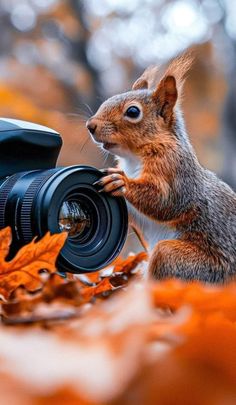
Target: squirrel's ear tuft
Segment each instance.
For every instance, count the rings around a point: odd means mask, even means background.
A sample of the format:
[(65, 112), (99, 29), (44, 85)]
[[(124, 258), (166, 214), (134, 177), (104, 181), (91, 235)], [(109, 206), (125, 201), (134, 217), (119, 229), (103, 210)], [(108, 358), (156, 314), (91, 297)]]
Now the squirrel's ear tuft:
[(185, 80), (186, 74), (191, 66), (193, 59), (190, 53), (188, 52), (172, 61), (166, 71), (164, 76), (159, 83), (153, 93), (153, 97), (157, 100), (159, 112), (166, 122), (170, 121), (172, 115), (173, 109), (178, 99), (181, 95), (183, 85)]
[(193, 62), (193, 57), (190, 51), (187, 51), (187, 52), (180, 56), (172, 60), (172, 61), (166, 71), (165, 76), (174, 76), (177, 84), (177, 87), (179, 94), (186, 78), (186, 75), (191, 67)]
[(146, 89), (148, 88), (148, 84), (146, 80), (141, 77), (139, 78), (135, 81), (135, 82), (132, 87), (132, 90), (137, 90)]
[(132, 90), (149, 89), (155, 88), (156, 84), (158, 80), (158, 67), (156, 66), (149, 66), (144, 72), (135, 82), (132, 87)]

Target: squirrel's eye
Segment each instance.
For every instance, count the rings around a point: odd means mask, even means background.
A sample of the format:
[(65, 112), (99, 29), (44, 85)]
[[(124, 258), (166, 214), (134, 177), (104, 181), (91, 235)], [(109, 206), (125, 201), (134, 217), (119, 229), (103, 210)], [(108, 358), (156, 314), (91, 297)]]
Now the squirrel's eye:
[(126, 111), (125, 115), (130, 118), (137, 119), (140, 115), (141, 111), (140, 110), (137, 106), (130, 106)]

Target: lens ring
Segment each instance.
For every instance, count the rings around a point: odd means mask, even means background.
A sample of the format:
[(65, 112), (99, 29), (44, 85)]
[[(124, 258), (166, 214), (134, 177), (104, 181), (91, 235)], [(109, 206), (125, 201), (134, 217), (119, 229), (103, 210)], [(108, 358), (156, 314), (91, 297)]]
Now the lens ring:
[(58, 169), (53, 169), (37, 173), (37, 176), (30, 185), (27, 190), (24, 196), (21, 208), (20, 217), (20, 221), (24, 242), (27, 243), (31, 241), (33, 237), (32, 222), (32, 207), (38, 191), (49, 179)]
[(0, 229), (4, 228), (6, 225), (5, 214), (6, 206), (9, 195), (9, 194), (16, 183), (23, 173), (17, 173), (7, 178), (5, 182), (1, 185), (0, 194)]

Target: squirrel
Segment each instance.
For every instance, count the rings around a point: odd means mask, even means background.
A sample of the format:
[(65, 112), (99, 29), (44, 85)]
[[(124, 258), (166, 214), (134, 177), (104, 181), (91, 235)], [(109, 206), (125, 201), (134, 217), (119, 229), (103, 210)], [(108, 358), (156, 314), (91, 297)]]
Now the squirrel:
[(164, 75), (158, 80), (158, 68), (154, 66), (147, 68), (140, 78), (136, 80), (130, 91), (109, 98), (101, 105), (95, 115), (90, 118), (86, 124), (93, 141), (118, 158), (118, 167), (104, 169), (104, 177), (96, 184), (102, 187), (99, 191), (110, 193), (114, 196), (124, 196), (127, 203), (130, 223), (141, 235), (142, 239), (147, 242), (150, 255), (148, 270), (150, 277), (155, 279), (178, 278), (185, 280), (197, 280), (214, 283), (222, 283), (236, 276), (236, 193), (213, 173), (200, 165), (186, 131), (180, 105), (181, 96), (186, 75), (192, 63), (192, 56), (184, 54), (171, 62)]

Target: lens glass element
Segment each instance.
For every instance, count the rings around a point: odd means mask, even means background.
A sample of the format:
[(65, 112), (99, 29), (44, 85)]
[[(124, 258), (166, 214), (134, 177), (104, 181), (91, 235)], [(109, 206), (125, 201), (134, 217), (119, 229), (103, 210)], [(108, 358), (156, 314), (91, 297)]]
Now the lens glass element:
[(78, 201), (68, 200), (69, 201), (64, 201), (61, 207), (59, 215), (59, 226), (61, 231), (66, 231), (70, 237), (77, 237), (81, 235), (85, 231), (89, 229), (91, 225), (91, 218), (89, 214), (86, 210)]

